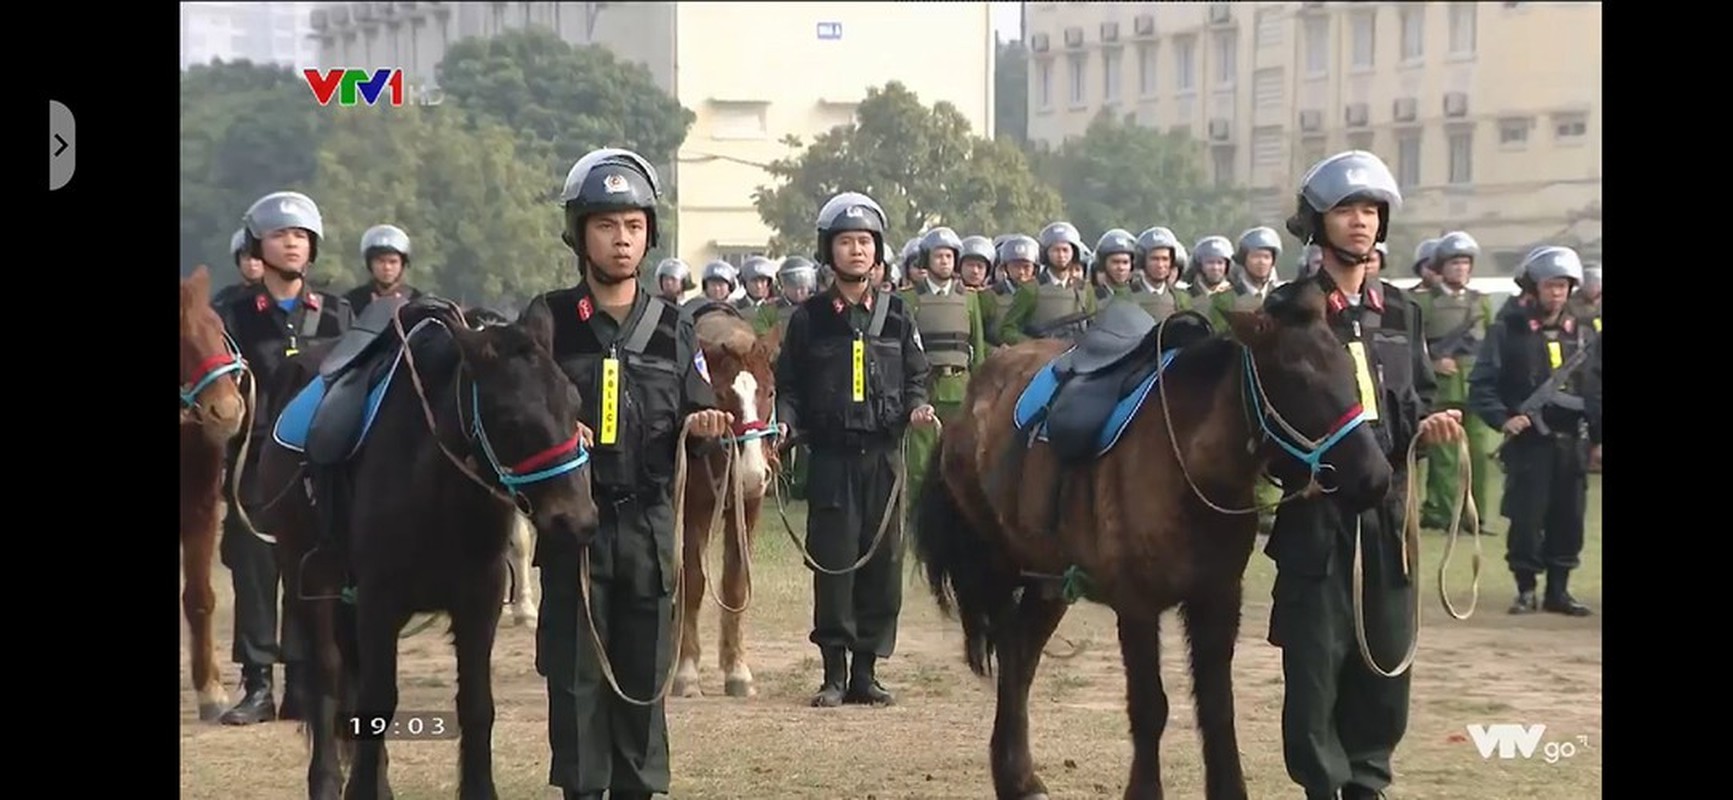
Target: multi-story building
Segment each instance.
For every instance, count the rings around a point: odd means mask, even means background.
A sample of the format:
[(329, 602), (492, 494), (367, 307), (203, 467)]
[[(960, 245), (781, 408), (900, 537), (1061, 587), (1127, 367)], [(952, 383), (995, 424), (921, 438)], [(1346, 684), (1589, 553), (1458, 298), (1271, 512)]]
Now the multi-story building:
[(257, 63), (272, 63), (299, 69), (314, 65), (317, 59), (317, 49), (311, 38), (310, 18), (314, 2), (187, 2), (180, 4), (180, 60), (182, 69), (219, 59), (230, 61), (245, 59)]
[(1027, 3), (1024, 37), (1031, 50), (1029, 136), (1053, 144), (1082, 133), (1100, 109), (1133, 116), (1143, 125), (1187, 132), (1206, 143), (1216, 181), (1251, 188), (1256, 215), (1274, 224), (1290, 212), (1297, 180), (1307, 166), (1331, 152), (1354, 148), (1377, 152), (1391, 165), (1404, 189), (1405, 205), (1398, 223), (1432, 235), (1452, 227), (1471, 231), (1507, 268), (1535, 243), (1563, 236), (1592, 205), (1597, 223), (1601, 184), (1601, 10), (1598, 3), (1353, 2), (1108, 3)]
[(980, 135), (992, 137), (994, 44), (990, 11), (986, 3), (724, 3), (399, 2), (326, 4), (313, 17), (324, 67), (401, 66), (409, 83), (431, 87), (436, 67), (453, 41), (533, 26), (548, 27), (569, 43), (603, 45), (621, 57), (644, 64), (657, 83), (697, 116), (675, 163), (664, 170), (678, 186), (677, 254), (696, 266), (719, 257), (734, 262), (764, 252), (771, 233), (752, 206), (753, 191), (774, 181), (762, 166), (791, 153), (780, 140), (791, 133), (808, 143), (831, 127), (848, 123), (868, 87), (900, 80), (929, 104), (943, 100), (954, 104)]

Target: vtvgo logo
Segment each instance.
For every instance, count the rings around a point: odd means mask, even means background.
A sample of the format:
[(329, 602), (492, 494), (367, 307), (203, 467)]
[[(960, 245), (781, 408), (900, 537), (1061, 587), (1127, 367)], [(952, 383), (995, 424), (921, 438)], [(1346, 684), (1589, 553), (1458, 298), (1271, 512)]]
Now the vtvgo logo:
[(1495, 754), (1502, 759), (1532, 759), (1538, 750), (1546, 763), (1551, 764), (1574, 757), (1578, 753), (1579, 747), (1587, 748), (1588, 736), (1578, 736), (1575, 741), (1567, 740), (1541, 742), (1548, 727), (1544, 724), (1522, 725), (1505, 723), (1488, 725), (1472, 724), (1467, 726), (1467, 730), (1483, 759), (1492, 759)]
[(362, 103), (368, 106), (376, 106), (383, 100), (393, 107), (403, 106), (406, 100), (418, 105), (439, 105), (438, 92), (417, 92), (413, 87), (405, 87), (403, 71), (394, 67), (369, 70), (354, 68), (325, 69), (303, 69), (304, 79), (315, 99), (321, 106), (329, 106), (334, 99), (340, 107), (352, 107)]

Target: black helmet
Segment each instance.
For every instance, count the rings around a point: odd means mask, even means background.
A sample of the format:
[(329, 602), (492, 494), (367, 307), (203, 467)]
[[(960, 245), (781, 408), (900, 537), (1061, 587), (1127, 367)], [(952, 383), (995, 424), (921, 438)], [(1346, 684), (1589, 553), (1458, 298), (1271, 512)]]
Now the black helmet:
[(561, 237), (579, 256), (581, 270), (588, 256), (583, 252), (582, 238), (584, 222), (591, 214), (636, 210), (646, 212), (648, 223), (647, 250), (658, 246), (657, 206), (662, 193), (655, 168), (643, 157), (631, 151), (618, 148), (605, 148), (592, 151), (578, 160), (568, 172), (559, 199), (565, 209), (566, 229)]

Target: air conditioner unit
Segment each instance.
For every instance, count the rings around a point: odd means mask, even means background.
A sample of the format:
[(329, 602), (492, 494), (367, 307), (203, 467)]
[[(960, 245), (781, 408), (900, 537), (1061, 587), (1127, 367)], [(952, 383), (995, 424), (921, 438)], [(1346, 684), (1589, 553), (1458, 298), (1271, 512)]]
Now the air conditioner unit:
[(1151, 37), (1155, 35), (1155, 18), (1153, 14), (1143, 14), (1134, 17), (1134, 35), (1140, 37)]
[(1084, 40), (1084, 35), (1082, 27), (1071, 27), (1064, 30), (1064, 40), (1065, 46), (1069, 49), (1076, 49), (1082, 47)]
[(1119, 23), (1110, 21), (1101, 23), (1100, 28), (1100, 41), (1104, 43), (1110, 43), (1119, 41)]
[(1444, 115), (1451, 118), (1460, 118), (1468, 115), (1468, 98), (1465, 92), (1449, 92), (1444, 95), (1443, 101)]
[(1046, 52), (1050, 49), (1049, 35), (1045, 33), (1035, 33), (1030, 38), (1030, 51), (1039, 53)]
[(1226, 141), (1230, 138), (1231, 128), (1229, 120), (1225, 119), (1217, 118), (1209, 120), (1208, 127), (1208, 133), (1210, 141)]
[(1355, 103), (1347, 106), (1345, 110), (1345, 123), (1347, 127), (1354, 128), (1367, 127), (1369, 120), (1368, 105), (1364, 103)]
[(1393, 104), (1392, 117), (1399, 122), (1413, 122), (1417, 117), (1417, 100), (1411, 97), (1397, 98)]
[(1209, 14), (1208, 19), (1210, 24), (1226, 24), (1232, 22), (1232, 13), (1229, 3), (1211, 3), (1209, 9)]
[(1302, 110), (1299, 115), (1299, 124), (1302, 131), (1307, 132), (1314, 132), (1322, 129), (1322, 113), (1317, 110)]
[(358, 22), (365, 22), (374, 20), (373, 11), (373, 3), (361, 3), (351, 3), (351, 16)]
[(313, 31), (323, 31), (327, 29), (328, 25), (328, 15), (326, 9), (322, 8), (316, 8), (311, 11), (309, 22)]

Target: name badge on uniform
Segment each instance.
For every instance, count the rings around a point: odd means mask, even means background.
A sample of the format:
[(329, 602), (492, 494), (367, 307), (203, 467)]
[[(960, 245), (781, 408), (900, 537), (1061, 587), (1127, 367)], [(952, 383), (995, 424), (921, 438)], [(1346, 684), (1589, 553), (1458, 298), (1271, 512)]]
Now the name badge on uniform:
[(865, 387), (866, 383), (865, 366), (865, 341), (858, 336), (853, 340), (851, 357), (852, 365), (852, 401), (858, 403), (865, 402)]
[(298, 354), (298, 349), (292, 346), (286, 348), (284, 352), (284, 358), (292, 357)]
[(1597, 333), (1601, 332), (1601, 317), (1595, 317), (1592, 322), (1594, 328)]
[(1373, 381), (1367, 353), (1364, 343), (1359, 341), (1352, 341), (1347, 344), (1347, 349), (1354, 363), (1356, 383), (1359, 389), (1361, 406), (1368, 421), (1375, 421), (1380, 418), (1377, 385)]
[(1547, 346), (1548, 356), (1551, 369), (1556, 370), (1561, 367), (1563, 362), (1562, 345), (1560, 341), (1548, 341)]
[(618, 358), (605, 358), (602, 362), (600, 428), (598, 443), (604, 445), (612, 445), (617, 444), (619, 416), (620, 364)]

